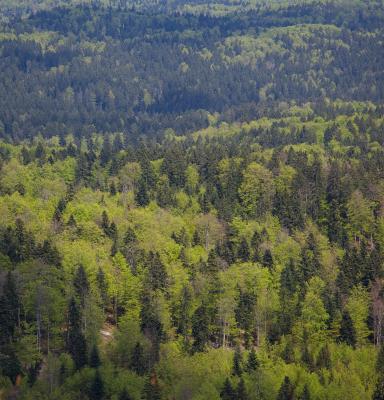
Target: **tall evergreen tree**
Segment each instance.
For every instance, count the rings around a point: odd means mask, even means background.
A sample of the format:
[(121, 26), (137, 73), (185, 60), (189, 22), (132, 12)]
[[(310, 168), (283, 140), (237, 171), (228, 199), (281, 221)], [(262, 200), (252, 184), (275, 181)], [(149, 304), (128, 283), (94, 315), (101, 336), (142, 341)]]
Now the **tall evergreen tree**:
[(353, 347), (356, 345), (356, 332), (354, 327), (353, 322), (348, 311), (344, 311), (342, 317), (340, 328), (339, 338), (338, 338), (340, 342), (343, 342)]

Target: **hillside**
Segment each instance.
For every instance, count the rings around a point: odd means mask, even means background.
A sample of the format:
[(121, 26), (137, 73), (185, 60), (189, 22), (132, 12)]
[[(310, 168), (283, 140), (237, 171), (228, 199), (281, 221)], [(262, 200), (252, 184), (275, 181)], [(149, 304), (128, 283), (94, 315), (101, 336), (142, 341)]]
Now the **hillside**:
[(65, 4), (46, 1), (17, 3), (1, 1), (0, 36), (0, 399), (95, 400), (384, 400), (384, 5), (378, 1), (212, 3), (208, 2), (130, 3)]

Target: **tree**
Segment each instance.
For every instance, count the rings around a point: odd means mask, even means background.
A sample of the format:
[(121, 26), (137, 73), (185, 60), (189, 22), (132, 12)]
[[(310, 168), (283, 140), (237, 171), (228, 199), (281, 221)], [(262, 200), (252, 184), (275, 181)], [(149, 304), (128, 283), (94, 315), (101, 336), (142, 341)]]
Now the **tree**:
[(136, 201), (139, 206), (144, 207), (148, 205), (150, 201), (148, 190), (146, 182), (142, 179), (140, 179), (138, 184), (138, 188), (136, 194), (136, 198), (135, 196)]
[(383, 342), (378, 353), (376, 364), (376, 370), (380, 375), (384, 377), (384, 344)]
[(246, 262), (248, 261), (250, 256), (250, 252), (248, 244), (245, 238), (243, 238), (240, 243), (238, 251), (238, 257), (241, 261)]
[(300, 400), (311, 400), (311, 397), (308, 385), (306, 384), (305, 383), (303, 391), (300, 397)]
[(285, 376), (284, 380), (279, 390), (276, 400), (293, 400), (294, 398), (294, 387), (290, 380), (288, 376)]
[(92, 350), (90, 356), (89, 366), (92, 368), (98, 368), (101, 364), (101, 362), (97, 346), (95, 344), (92, 348)]
[(3, 286), (3, 292), (0, 298), (0, 345), (9, 343), (13, 340), (16, 330), (19, 325), (20, 306), (20, 302), (19, 297), (13, 275), (10, 271), (7, 274), (6, 280)]
[(154, 252), (150, 251), (148, 259), (148, 282), (152, 289), (153, 290), (165, 290), (168, 285), (168, 275), (165, 267), (162, 261), (158, 252)]
[(195, 311), (192, 317), (192, 335), (194, 339), (193, 346), (193, 351), (203, 351), (205, 347), (209, 340), (210, 330), (209, 328), (210, 324), (210, 319), (207, 306), (203, 302)]
[(352, 319), (351, 318), (349, 312), (345, 310), (342, 315), (342, 318), (340, 328), (339, 336), (338, 338), (340, 342), (343, 342), (353, 347), (355, 347), (356, 343), (356, 334)]
[(330, 352), (328, 344), (325, 344), (321, 349), (317, 358), (317, 366), (319, 369), (323, 369), (322, 368), (330, 370), (332, 367)]
[(161, 393), (160, 388), (158, 384), (157, 378), (155, 374), (152, 374), (151, 376), (146, 382), (144, 386), (142, 399), (145, 400), (161, 400)]
[(144, 351), (142, 345), (138, 342), (137, 342), (133, 350), (130, 362), (130, 368), (134, 371), (139, 375), (144, 375), (146, 371), (146, 364), (144, 356)]
[(81, 307), (85, 306), (86, 297), (88, 296), (90, 288), (86, 272), (83, 266), (81, 265), (80, 265), (77, 270), (74, 279), (73, 283), (76, 295), (77, 295), (80, 300)]
[(242, 364), (242, 357), (241, 350), (239, 346), (237, 346), (234, 353), (233, 361), (233, 365), (232, 372), (234, 375), (241, 376), (243, 371)]
[(252, 372), (257, 370), (259, 366), (259, 362), (257, 358), (256, 352), (255, 352), (254, 348), (252, 348), (248, 356), (248, 358), (246, 366), (246, 371), (248, 372)]
[(90, 399), (95, 400), (102, 400), (104, 396), (104, 384), (101, 378), (99, 370), (97, 369), (93, 380), (90, 389), (90, 394), (89, 392)]
[(372, 397), (372, 400), (384, 400), (384, 378), (382, 377), (380, 377), (376, 385), (376, 387)]
[(132, 397), (129, 395), (127, 390), (125, 389), (123, 389), (123, 390), (120, 394), (118, 398), (118, 400), (132, 400)]
[(248, 398), (247, 392), (245, 386), (244, 380), (241, 378), (238, 385), (236, 393), (236, 399), (239, 400), (247, 400)]
[(220, 393), (220, 398), (223, 400), (235, 400), (237, 395), (229, 379), (227, 377)]
[(76, 302), (74, 298), (72, 298), (69, 304), (68, 319), (67, 342), (67, 349), (69, 353), (72, 357), (75, 363), (76, 368), (79, 369), (86, 365), (87, 361), (87, 348), (85, 338), (81, 330), (81, 322), (80, 313), (77, 306)]

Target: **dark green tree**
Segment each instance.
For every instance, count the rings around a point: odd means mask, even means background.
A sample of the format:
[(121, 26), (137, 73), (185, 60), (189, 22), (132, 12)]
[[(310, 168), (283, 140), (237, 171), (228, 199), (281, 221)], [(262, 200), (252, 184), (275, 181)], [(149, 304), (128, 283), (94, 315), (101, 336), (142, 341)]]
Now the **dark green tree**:
[(223, 400), (234, 400), (237, 398), (237, 394), (228, 378), (226, 378), (222, 389), (220, 393), (220, 398)]
[(138, 342), (137, 342), (133, 350), (131, 357), (130, 364), (130, 368), (134, 371), (139, 375), (144, 375), (146, 371), (146, 361), (145, 359), (143, 346)]
[(95, 344), (92, 348), (90, 356), (89, 365), (92, 368), (98, 368), (101, 364), (101, 362), (98, 349), (96, 345)]
[(89, 396), (91, 400), (102, 400), (104, 397), (105, 392), (104, 385), (103, 381), (102, 381), (100, 373), (98, 369), (97, 369), (93, 380), (91, 384)]
[(342, 319), (341, 322), (339, 335), (338, 340), (347, 344), (353, 347), (356, 345), (356, 334), (353, 322), (348, 311), (344, 311), (342, 315)]
[(294, 387), (290, 380), (288, 376), (285, 376), (284, 380), (279, 390), (276, 400), (293, 400), (294, 398)]
[(232, 371), (233, 375), (240, 376), (241, 376), (243, 371), (242, 362), (242, 355), (241, 350), (239, 346), (236, 346), (235, 353), (234, 351), (233, 364)]
[(248, 372), (252, 372), (257, 370), (259, 366), (259, 362), (257, 358), (256, 352), (255, 352), (254, 348), (252, 348), (248, 356), (248, 358), (246, 366), (246, 371)]

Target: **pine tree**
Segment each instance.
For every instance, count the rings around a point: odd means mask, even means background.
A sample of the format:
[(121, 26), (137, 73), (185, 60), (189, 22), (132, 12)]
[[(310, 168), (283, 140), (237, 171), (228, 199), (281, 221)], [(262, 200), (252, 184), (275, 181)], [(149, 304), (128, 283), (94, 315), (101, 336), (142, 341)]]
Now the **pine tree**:
[(102, 303), (103, 307), (107, 307), (106, 306), (108, 302), (108, 284), (105, 278), (105, 274), (101, 267), (100, 266), (97, 273), (96, 280), (97, 286), (99, 290)]
[(376, 385), (376, 387), (372, 397), (372, 400), (384, 400), (384, 379), (383, 377), (379, 377), (379, 379)]
[(86, 365), (87, 361), (87, 350), (85, 338), (81, 330), (81, 320), (79, 311), (76, 302), (74, 298), (72, 298), (69, 305), (68, 320), (67, 350), (72, 357), (75, 363), (76, 368), (79, 369)]
[(376, 370), (378, 373), (378, 374), (383, 376), (384, 378), (384, 343), (382, 343), (379, 351), (376, 363)]
[(238, 251), (238, 257), (241, 261), (246, 262), (249, 260), (250, 256), (250, 252), (248, 244), (245, 238), (243, 238), (240, 243)]
[(97, 369), (93, 380), (90, 389), (89, 397), (93, 400), (102, 400), (104, 396), (104, 384), (101, 378), (99, 370)]
[(144, 375), (146, 371), (146, 367), (145, 363), (144, 352), (142, 345), (138, 342), (137, 342), (133, 350), (130, 363), (130, 368), (134, 371), (139, 375)]
[(98, 368), (101, 364), (101, 362), (97, 346), (95, 344), (92, 348), (92, 350), (90, 356), (89, 366), (92, 368)]
[(330, 352), (328, 344), (327, 344), (323, 346), (320, 351), (317, 360), (317, 366), (319, 369), (323, 369), (322, 368), (330, 370), (332, 366)]
[(144, 207), (148, 205), (150, 201), (148, 193), (148, 190), (146, 182), (142, 179), (140, 179), (138, 184), (138, 188), (137, 190), (135, 200), (136, 198), (136, 202), (139, 206)]
[(342, 317), (340, 328), (339, 338), (338, 338), (340, 342), (343, 342), (353, 347), (356, 345), (356, 332), (354, 327), (353, 322), (348, 311), (344, 311)]
[(269, 268), (267, 269), (272, 269), (274, 264), (273, 258), (270, 249), (266, 249), (263, 256), (262, 263), (263, 266)]
[(5, 282), (3, 286), (3, 293), (0, 299), (0, 345), (3, 344), (10, 343), (13, 339), (16, 330), (19, 324), (19, 318), (20, 302), (19, 297), (13, 275), (11, 272), (8, 272)]
[(254, 348), (252, 348), (248, 356), (248, 358), (246, 368), (247, 372), (252, 372), (257, 370), (259, 366), (259, 362), (257, 358), (256, 352), (255, 352)]
[(237, 398), (237, 394), (232, 386), (232, 385), (229, 379), (227, 377), (220, 393), (220, 398), (223, 400), (234, 400)]
[(244, 380), (241, 378), (238, 385), (236, 392), (236, 400), (247, 400), (248, 398), (248, 397), (245, 386)]
[(102, 220), (101, 227), (106, 235), (109, 236), (110, 224), (108, 215), (106, 211), (104, 210), (102, 213)]
[(192, 317), (192, 335), (194, 339), (193, 348), (194, 351), (203, 351), (205, 347), (209, 340), (210, 330), (209, 332), (210, 319), (207, 306), (203, 302), (195, 311)]
[(294, 389), (293, 385), (290, 380), (289, 377), (285, 376), (284, 380), (279, 390), (276, 400), (293, 400), (294, 398)]
[(77, 295), (80, 300), (81, 307), (84, 307), (86, 298), (88, 296), (90, 288), (89, 283), (86, 272), (83, 266), (81, 265), (80, 265), (77, 270), (74, 279), (73, 283), (76, 295)]
[(112, 148), (111, 144), (110, 139), (109, 137), (105, 137), (104, 139), (102, 148), (100, 154), (100, 162), (101, 166), (105, 166), (111, 159), (112, 155)]
[(112, 196), (114, 196), (118, 193), (117, 192), (116, 186), (114, 181), (112, 181), (112, 184), (111, 182), (109, 189), (111, 197)]
[(129, 395), (127, 390), (125, 389), (123, 389), (123, 390), (120, 394), (118, 398), (118, 400), (132, 400), (132, 397)]
[(303, 391), (300, 397), (300, 400), (311, 400), (311, 397), (308, 385), (306, 384), (305, 383)]
[(168, 283), (168, 275), (165, 267), (162, 261), (161, 261), (159, 253), (150, 252), (148, 259), (148, 277), (149, 283), (153, 291), (154, 290), (166, 290)]
[(142, 400), (161, 400), (161, 394), (159, 386), (157, 380), (156, 375), (155, 377), (153, 373), (152, 375), (147, 381), (144, 386)]
[(241, 376), (243, 371), (242, 366), (242, 357), (241, 350), (239, 346), (237, 346), (235, 350), (234, 356), (233, 359), (233, 364), (232, 371), (233, 375)]

